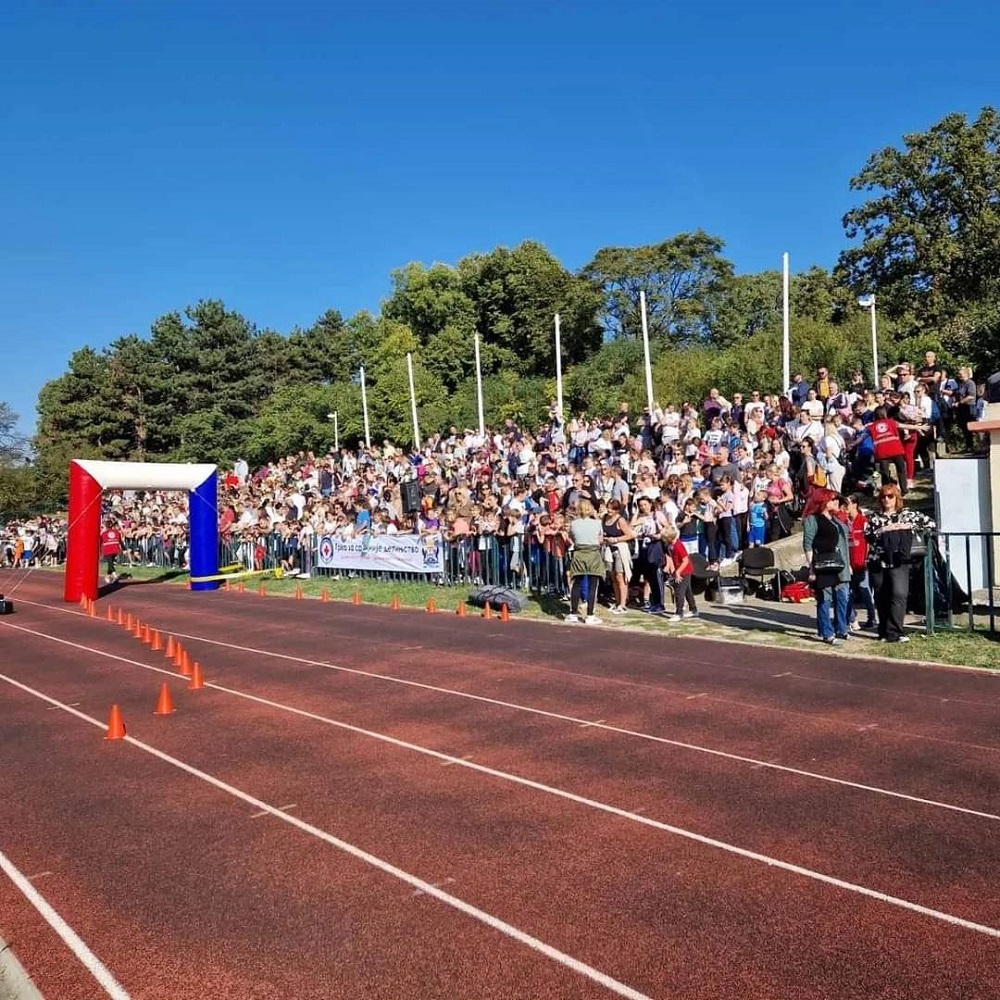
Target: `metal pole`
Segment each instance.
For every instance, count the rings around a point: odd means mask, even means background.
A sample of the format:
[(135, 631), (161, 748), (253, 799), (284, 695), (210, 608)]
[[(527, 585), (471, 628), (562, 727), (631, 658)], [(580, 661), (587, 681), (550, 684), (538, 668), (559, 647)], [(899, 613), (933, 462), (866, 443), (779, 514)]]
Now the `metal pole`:
[(640, 291), (640, 303), (644, 356), (645, 376), (647, 395), (648, 409), (651, 422), (654, 407), (650, 356), (646, 304), (645, 291)]
[(783, 323), (782, 372), (783, 384), (782, 393), (787, 392), (791, 385), (790, 356), (790, 316), (789, 293), (789, 255), (786, 251), (782, 256), (783, 290)]
[(360, 380), (362, 400), (365, 443), (366, 448), (371, 448), (370, 437), (369, 418), (367, 402), (365, 373), (364, 366), (360, 367)]
[(480, 339), (478, 333), (474, 337), (475, 360), (477, 391), (477, 405), (479, 432), (481, 438), (485, 436), (484, 410), (483, 401), (480, 346)]
[(420, 448), (420, 439), (414, 383), (412, 361), (412, 355), (408, 352), (406, 356), (407, 360), (408, 377), (411, 401), (411, 410), (413, 426), (414, 440), (414, 447), (417, 452)]
[(338, 412), (334, 411), (333, 417), (334, 423), (334, 432), (335, 440), (334, 445), (335, 451), (339, 451), (339, 429)]
[(878, 358), (877, 335), (876, 308), (876, 300), (874, 294), (871, 297), (870, 309), (871, 317), (872, 345), (872, 349), (874, 376), (873, 390), (877, 391), (880, 384), (880, 374)]
[(555, 361), (556, 375), (557, 413), (561, 422), (563, 416), (563, 389), (561, 355), (561, 339), (560, 318), (559, 314), (555, 314), (554, 322), (555, 324)]

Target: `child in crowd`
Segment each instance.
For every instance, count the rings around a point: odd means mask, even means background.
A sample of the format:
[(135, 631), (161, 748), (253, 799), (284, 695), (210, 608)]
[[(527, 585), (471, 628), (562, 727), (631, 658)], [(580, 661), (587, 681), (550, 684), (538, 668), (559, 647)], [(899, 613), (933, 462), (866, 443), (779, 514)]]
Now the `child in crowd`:
[(758, 489), (754, 494), (754, 498), (749, 508), (748, 515), (748, 548), (763, 547), (765, 542), (768, 512), (765, 490)]

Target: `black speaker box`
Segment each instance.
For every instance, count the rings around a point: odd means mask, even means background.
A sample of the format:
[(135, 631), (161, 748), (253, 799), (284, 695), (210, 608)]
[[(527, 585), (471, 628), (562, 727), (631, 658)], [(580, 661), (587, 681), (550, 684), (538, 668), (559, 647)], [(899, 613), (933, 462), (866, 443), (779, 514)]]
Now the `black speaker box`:
[(413, 514), (418, 512), (420, 508), (420, 494), (419, 483), (414, 480), (401, 483), (400, 487), (403, 512), (407, 514)]

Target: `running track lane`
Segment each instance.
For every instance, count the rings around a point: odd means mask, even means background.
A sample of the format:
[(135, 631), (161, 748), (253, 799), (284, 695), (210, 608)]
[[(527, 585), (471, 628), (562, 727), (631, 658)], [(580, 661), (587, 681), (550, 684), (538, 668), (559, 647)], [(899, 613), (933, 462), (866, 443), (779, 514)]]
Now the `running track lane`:
[[(730, 643), (713, 643), (607, 629), (554, 628), (547, 624), (519, 621), (507, 625), (410, 611), (392, 613), (383, 608), (280, 599), (222, 593), (192, 594), (179, 588), (137, 584), (119, 589), (109, 601), (180, 631), (208, 636), (223, 629), (218, 637), (249, 646), (248, 638), (273, 648), (279, 642), (292, 650), (305, 643), (315, 656), (320, 646), (339, 663), (378, 662), (388, 650), (406, 651), (422, 645), (460, 659), (483, 654), (572, 673), (643, 684), (688, 686), (703, 696), (747, 704), (758, 700), (790, 713), (843, 715), (855, 724), (891, 729), (904, 724), (929, 739), (951, 737), (959, 725), (967, 741), (995, 745), (997, 719), (1000, 714), (1000, 674), (924, 667)], [(60, 603), (48, 578), (35, 577), (30, 594), (57, 607)], [(878, 645), (862, 638), (857, 644), (877, 654)]]
[[(543, 717), (517, 715), (506, 708), (474, 702), (451, 704), (441, 694), (394, 685), (382, 693), (373, 681), (316, 669), (310, 676), (254, 672), (252, 683), (246, 668), (252, 657), (211, 648), (212, 679), (217, 683), (434, 748), (490, 766), (531, 777), (651, 815), (667, 815), (671, 823), (865, 884), (978, 920), (1000, 924), (1000, 911), (991, 889), (998, 858), (995, 847), (1000, 815), (974, 816), (750, 766), (746, 764), (634, 740), (620, 734)], [(142, 662), (144, 648), (120, 629), (74, 615), (82, 644), (107, 639), (110, 652)], [(974, 749), (966, 754), (983, 774), (992, 763), (995, 776), (1000, 764)], [(166, 668), (161, 656), (146, 657), (152, 665)], [(942, 786), (937, 792), (946, 798), (952, 790)]]
[[(965, 996), (978, 996), (979, 976), (997, 950), (970, 935), (948, 940), (955, 929), (935, 927), (867, 900), (847, 900), (781, 873), (749, 871), (743, 863), (709, 856), (685, 843), (664, 845), (662, 834), (632, 830), (540, 803), (534, 793), (486, 788), (477, 776), (421, 761), (405, 765), (368, 744), (294, 727), (268, 710), (219, 705), (220, 715), (210, 727), (213, 742), (193, 749), (250, 781), (285, 792), (280, 762), (293, 761), (297, 799), (362, 837), (368, 832), (399, 852), (418, 851), (421, 861), (454, 869), (456, 884), (493, 897), (497, 883), (504, 887), (503, 904), (553, 923), (552, 933), (579, 933), (580, 924), (596, 928), (600, 941), (586, 941), (593, 948), (615, 944), (608, 956), (639, 970), (653, 956), (668, 963), (667, 979), (655, 995), (911, 996), (919, 983), (924, 995), (946, 995), (960, 983)], [(190, 719), (154, 720), (164, 734), (187, 747), (195, 734), (181, 730), (196, 723)], [(71, 674), (71, 683), (94, 697), (101, 680), (73, 678), (70, 664), (54, 672)], [(130, 687), (135, 674), (108, 676), (115, 687)], [(706, 965), (724, 976), (707, 987), (702, 970)], [(254, 763), (246, 760), (247, 733), (254, 733)], [(809, 927), (814, 912), (823, 912), (822, 925)], [(199, 712), (207, 712), (213, 701), (193, 702)], [(953, 959), (946, 969), (937, 964), (942, 953)], [(845, 965), (844, 940), (854, 943)], [(580, 921), (591, 899), (595, 911)], [(144, 678), (139, 687), (149, 697), (149, 683)], [(512, 855), (524, 861), (511, 871)], [(496, 845), (497, 825), (506, 836)], [(936, 954), (929, 967), (921, 957)], [(567, 927), (567, 912), (578, 917)]]
[[(946, 695), (890, 690), (887, 694), (900, 704), (883, 719), (878, 689), (857, 686), (827, 678), (791, 680), (774, 660), (751, 678), (767, 686), (736, 696), (703, 690), (721, 684), (712, 670), (698, 665), (696, 676), (684, 682), (665, 675), (692, 668), (673, 651), (673, 643), (660, 643), (641, 665), (645, 680), (576, 673), (576, 654), (567, 650), (568, 670), (552, 669), (550, 656), (542, 665), (511, 663), (504, 653), (507, 643), (488, 642), (497, 652), (469, 654), (422, 643), (372, 643), (363, 637), (331, 646), (324, 633), (329, 617), (317, 603), (281, 602), (298, 610), (289, 630), (276, 631), (272, 623), (259, 621), (259, 611), (280, 612), (272, 600), (249, 610), (188, 601), (186, 609), (154, 610), (154, 624), (190, 634), (215, 636), (215, 642), (188, 642), (198, 655), (219, 667), (236, 666), (249, 676), (280, 678), (323, 669), (287, 659), (296, 656), (454, 689), (592, 721), (602, 719), (643, 733), (666, 734), (673, 739), (857, 782), (895, 788), (919, 797), (942, 799), (975, 809), (1000, 812), (999, 748), (1000, 708), (988, 699), (1000, 686), (990, 675), (910, 668), (914, 674), (951, 682)], [(259, 675), (252, 650), (257, 644), (285, 655), (263, 660), (271, 670)], [(59, 606), (49, 613), (69, 619), (77, 613)], [(865, 667), (877, 682), (881, 663)], [(429, 714), (446, 718), (451, 710), (442, 706)], [(381, 616), (396, 624), (402, 616), (381, 611)], [(257, 609), (258, 619), (244, 621), (242, 616)], [(713, 644), (688, 642), (687, 646), (719, 648)], [(380, 698), (378, 681), (371, 681), (375, 699)], [(338, 683), (346, 684), (352, 675), (340, 673)], [(626, 657), (621, 670), (627, 675), (631, 663)], [(236, 642), (233, 651), (217, 643)], [(832, 660), (834, 674), (844, 660)], [(794, 703), (786, 705), (791, 685)], [(416, 625), (432, 616), (416, 617)]]

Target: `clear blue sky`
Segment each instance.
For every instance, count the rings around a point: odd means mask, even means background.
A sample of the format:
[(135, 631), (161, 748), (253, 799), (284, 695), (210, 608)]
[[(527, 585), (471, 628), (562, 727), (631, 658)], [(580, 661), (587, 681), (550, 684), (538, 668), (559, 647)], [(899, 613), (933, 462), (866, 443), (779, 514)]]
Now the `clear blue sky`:
[(453, 262), (467, 253), (534, 237), (574, 269), (604, 245), (647, 244), (699, 226), (722, 237), (739, 271), (776, 267), (787, 248), (794, 269), (832, 264), (844, 242), (839, 218), (854, 201), (846, 184), (870, 153), (957, 110), (971, 114), (1000, 97), (1000, 12), (981, 2), (718, 3), (485, 0), (405, 2), (110, 2), (13, 0), (0, 13), (0, 331), (8, 375), (0, 392), (33, 430), (35, 398), (41, 383), (64, 372), (69, 353), (86, 343), (99, 348), (126, 332), (146, 333), (154, 317), (206, 297), (221, 298), (262, 326), (288, 331), (333, 307), (348, 315), (361, 308), (376, 310), (389, 289), (389, 270), (412, 260)]

